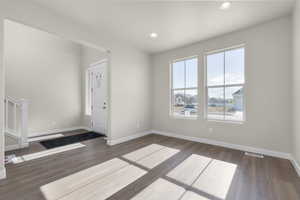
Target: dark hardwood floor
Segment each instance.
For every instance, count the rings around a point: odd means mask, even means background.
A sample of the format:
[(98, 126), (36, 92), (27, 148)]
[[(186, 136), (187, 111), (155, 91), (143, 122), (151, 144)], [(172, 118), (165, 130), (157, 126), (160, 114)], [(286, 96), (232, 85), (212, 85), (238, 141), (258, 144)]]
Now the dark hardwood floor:
[[(40, 191), (39, 187), (48, 183), (90, 167), (101, 163), (116, 157), (124, 159), (120, 156), (153, 143), (179, 149), (181, 151), (151, 170), (145, 175), (113, 195), (107, 199), (114, 200), (125, 200), (133, 197), (149, 185), (159, 178), (163, 178), (169, 181), (208, 198), (209, 199), (220, 199), (210, 196), (188, 186), (170, 179), (165, 175), (192, 154), (196, 154), (236, 164), (237, 168), (226, 199), (235, 200), (300, 200), (300, 179), (289, 161), (272, 157), (258, 158), (246, 156), (240, 151), (178, 139), (153, 134), (124, 143), (113, 146), (108, 146), (103, 138), (99, 138), (83, 142), (88, 147), (73, 150), (66, 152), (15, 165), (9, 164), (6, 166), (8, 178), (0, 181), (0, 200), (43, 200), (44, 198)], [(39, 151), (43, 149), (38, 143), (33, 143), (29, 149), (10, 152), (20, 155)], [(132, 162), (132, 164), (144, 169), (144, 167)]]

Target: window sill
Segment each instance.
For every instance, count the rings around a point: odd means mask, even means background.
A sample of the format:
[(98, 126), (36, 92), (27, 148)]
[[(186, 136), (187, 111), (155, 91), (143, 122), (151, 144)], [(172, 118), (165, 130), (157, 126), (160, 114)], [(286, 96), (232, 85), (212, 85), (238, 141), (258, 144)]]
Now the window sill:
[(211, 119), (206, 119), (207, 122), (223, 123), (228, 124), (233, 124), (242, 125), (246, 122), (244, 121), (233, 121), (227, 120), (229, 121), (225, 120)]
[(178, 116), (170, 115), (170, 118), (175, 119), (190, 120), (197, 120), (198, 118), (198, 116), (193, 116), (195, 117), (189, 116)]

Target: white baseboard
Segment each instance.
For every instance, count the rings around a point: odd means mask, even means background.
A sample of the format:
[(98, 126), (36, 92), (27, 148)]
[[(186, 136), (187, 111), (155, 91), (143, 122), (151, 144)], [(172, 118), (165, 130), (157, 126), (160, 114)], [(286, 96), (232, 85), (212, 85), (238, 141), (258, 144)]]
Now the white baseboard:
[(124, 137), (119, 138), (111, 140), (107, 140), (107, 144), (111, 146), (114, 145), (129, 141), (134, 139), (138, 139), (137, 138), (145, 136), (152, 133), (151, 131), (143, 131), (143, 132), (132, 134), (134, 135), (131, 135)]
[(191, 141), (208, 144), (212, 145), (225, 147), (227, 148), (234, 149), (242, 151), (249, 152), (266, 155), (269, 156), (281, 158), (288, 159), (292, 158), (290, 153), (286, 153), (275, 151), (259, 148), (241, 145), (223, 142), (209, 139), (203, 138), (194, 137), (190, 136), (181, 135), (174, 133), (152, 130), (152, 133), (166, 136), (178, 138)]
[(5, 146), (5, 151), (10, 151), (18, 149), (20, 149), (20, 145), (18, 144), (13, 144), (15, 145), (11, 145)]
[(300, 177), (300, 166), (299, 164), (290, 153), (286, 153), (275, 151), (259, 148), (252, 147), (248, 146), (233, 144), (214, 140), (203, 138), (198, 138), (190, 136), (181, 135), (173, 133), (160, 131), (154, 130), (153, 130), (149, 132), (152, 132), (150, 133), (166, 136), (178, 138), (201, 143), (210, 144), (212, 145), (225, 147), (227, 148), (234, 149), (242, 151), (256, 153), (265, 155), (275, 157), (286, 159), (290, 161), (295, 169), (295, 170)]
[(79, 128), (82, 129), (89, 131), (93, 131), (93, 129), (89, 127), (85, 127), (83, 126)]
[(29, 147), (29, 143), (27, 141), (26, 143), (22, 143), (21, 146), (21, 148), (25, 148)]
[(296, 159), (292, 157), (291, 158), (290, 160), (298, 175), (299, 177), (300, 175), (300, 166)]
[(20, 145), (18, 144), (17, 144), (5, 146), (5, 152), (8, 151), (10, 151), (20, 149), (29, 147), (29, 143), (25, 143)]
[(7, 178), (6, 177), (6, 169), (4, 166), (1, 170), (0, 168), (0, 180), (3, 179)]
[(216, 146), (220, 146), (232, 149), (249, 152), (261, 154), (269, 156), (281, 158), (290, 160), (291, 159), (291, 155), (290, 153), (286, 153), (275, 151), (259, 148), (252, 147), (248, 146), (240, 145), (229, 143), (213, 140), (204, 138), (200, 138), (189, 136), (181, 135), (173, 133), (161, 131), (153, 130), (149, 131), (146, 131), (117, 139), (109, 140), (106, 142), (110, 145), (113, 145), (121, 143), (128, 141), (151, 134), (155, 134), (172, 137), (191, 141), (196, 142), (214, 145)]
[[(252, 147), (248, 146), (229, 143), (213, 140), (204, 138), (200, 138), (189, 136), (181, 135), (173, 133), (161, 131), (153, 130), (149, 130), (151, 131), (145, 131), (124, 137), (123, 137), (116, 139), (111, 140), (107, 140), (107, 144), (112, 146), (113, 145), (119, 144), (125, 142), (145, 136), (151, 134), (156, 134), (171, 137), (187, 140), (195, 142), (203, 143), (217, 146), (221, 146), (227, 148), (234, 149), (242, 151), (256, 153), (274, 157), (276, 157), (290, 160), (295, 169), (299, 176), (300, 176), (300, 166), (290, 153), (287, 153), (269, 150), (261, 148)], [(85, 127), (77, 127), (77, 128), (66, 130), (66, 131), (79, 129), (83, 129), (90, 130), (89, 128)]]
[(91, 131), (91, 129), (87, 127), (79, 126), (78, 127), (74, 127), (61, 129), (57, 129), (49, 130), (41, 132), (37, 132), (31, 133), (30, 132), (29, 137), (34, 137), (46, 135), (59, 133), (62, 132), (74, 131), (75, 130), (84, 129), (90, 131)]

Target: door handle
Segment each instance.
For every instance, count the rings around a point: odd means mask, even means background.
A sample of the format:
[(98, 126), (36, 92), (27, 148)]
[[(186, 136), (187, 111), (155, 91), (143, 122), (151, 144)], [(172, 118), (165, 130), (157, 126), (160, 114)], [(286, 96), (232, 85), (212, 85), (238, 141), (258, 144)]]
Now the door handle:
[(106, 109), (108, 107), (104, 106), (103, 105), (102, 109)]

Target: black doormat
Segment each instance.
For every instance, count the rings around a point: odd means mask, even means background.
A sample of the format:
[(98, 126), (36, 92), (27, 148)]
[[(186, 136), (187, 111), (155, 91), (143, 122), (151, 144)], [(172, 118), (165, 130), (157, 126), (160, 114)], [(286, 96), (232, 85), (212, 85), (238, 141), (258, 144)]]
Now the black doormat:
[(63, 146), (75, 143), (100, 137), (104, 137), (104, 135), (102, 134), (97, 133), (93, 132), (88, 132), (86, 133), (85, 133), (74, 135), (58, 138), (45, 141), (41, 141), (40, 144), (44, 146), (47, 149), (51, 149), (57, 147)]

